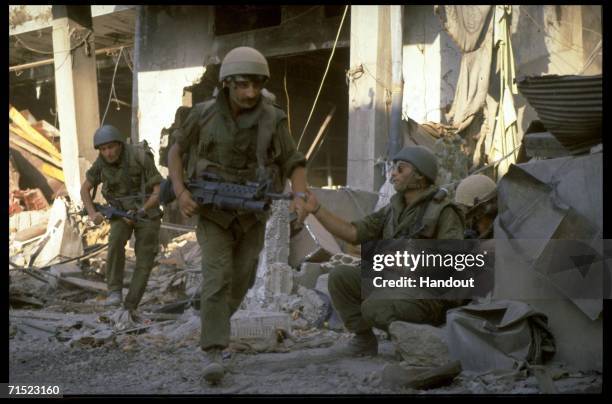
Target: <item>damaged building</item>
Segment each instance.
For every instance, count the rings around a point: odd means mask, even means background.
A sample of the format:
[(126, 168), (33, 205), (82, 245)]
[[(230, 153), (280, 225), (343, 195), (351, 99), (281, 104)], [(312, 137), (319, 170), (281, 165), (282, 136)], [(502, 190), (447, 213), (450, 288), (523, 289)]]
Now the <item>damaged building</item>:
[[(490, 324), (506, 336), (524, 335), (533, 329), (518, 320), (544, 316), (557, 350), (548, 369), (515, 367), (531, 342), (504, 351), (503, 338), (480, 361), (477, 341), (471, 350), (458, 347), (457, 338), (475, 338), (474, 329), (452, 316), (445, 327), (403, 326), (379, 335), (396, 343), (405, 366), (442, 369), (453, 376), (439, 387), (416, 370), (408, 376), (412, 384), (396, 379), (397, 370), (380, 360), (359, 369), (360, 393), (413, 392), (434, 386), (445, 393), (590, 392), (600, 390), (603, 365), (603, 306), (601, 297), (578, 296), (562, 286), (573, 280), (589, 288), (581, 268), (560, 272), (537, 272), (532, 265), (555, 240), (586, 240), (593, 244), (603, 237), (602, 55), (602, 7), (591, 5), (440, 6), (242, 5), (216, 6), (39, 6), (9, 5), (9, 223), (11, 267), (11, 339), (30, 333), (59, 341), (66, 350), (117, 346), (125, 352), (146, 352), (167, 344), (178, 350), (197, 344), (201, 254), (192, 229), (196, 222), (183, 219), (173, 205), (165, 211), (163, 244), (143, 300), (143, 318), (114, 317), (98, 305), (106, 290), (104, 253), (110, 226), (92, 226), (81, 212), (80, 185), (97, 155), (91, 136), (101, 124), (113, 124), (133, 143), (147, 141), (161, 174), (167, 176), (168, 137), (181, 113), (215, 94), (221, 60), (233, 48), (246, 45), (258, 49), (269, 62), (271, 78), (266, 87), (287, 115), (289, 130), (299, 150), (307, 157), (307, 181), (325, 207), (347, 221), (355, 221), (386, 205), (394, 191), (389, 183), (390, 157), (406, 145), (423, 145), (435, 153), (440, 164), (437, 182), (453, 195), (458, 182), (472, 173), (484, 173), (498, 184), (499, 215), (495, 223), (495, 237), (503, 242), (514, 239), (541, 239), (542, 244), (526, 262), (505, 260), (496, 267), (498, 279), (492, 300), (514, 300), (518, 306), (491, 307)], [(264, 355), (264, 368), (275, 369), (273, 354), (287, 355), (287, 368), (305, 349), (321, 350), (348, 335), (331, 302), (327, 284), (329, 270), (338, 262), (359, 266), (360, 248), (333, 237), (312, 214), (298, 233), (290, 228), (285, 201), (274, 204), (254, 286), (232, 322), (233, 351)], [(341, 374), (327, 384), (306, 383), (302, 390), (279, 387), (252, 376), (239, 393), (353, 393), (354, 367), (337, 367)], [(201, 392), (190, 379), (181, 392), (160, 383), (155, 393)], [(315, 374), (325, 362), (325, 353), (304, 360)], [(133, 241), (128, 248), (126, 284), (134, 269)], [(91, 383), (72, 390), (77, 393), (100, 392)], [(502, 311), (519, 316), (516, 323), (504, 321)], [(118, 392), (146, 393), (126, 384)], [(434, 341), (418, 352), (409, 346)], [(256, 361), (246, 358), (243, 366), (257, 368)], [(515, 373), (490, 373), (497, 366)], [(25, 370), (14, 377), (26, 382)], [(513, 291), (528, 284), (519, 297)], [(593, 248), (604, 255), (605, 245)], [(458, 372), (451, 364), (460, 359)]]

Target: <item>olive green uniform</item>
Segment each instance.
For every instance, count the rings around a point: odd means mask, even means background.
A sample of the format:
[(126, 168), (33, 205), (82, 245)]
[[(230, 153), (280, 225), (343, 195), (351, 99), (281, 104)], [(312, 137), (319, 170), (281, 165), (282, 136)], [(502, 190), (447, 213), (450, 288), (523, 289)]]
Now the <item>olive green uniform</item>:
[[(459, 304), (461, 302), (445, 300), (400, 298), (402, 299), (393, 299), (371, 296), (364, 300), (361, 296), (361, 274), (359, 268), (342, 265), (331, 270), (329, 278), (329, 289), (333, 303), (348, 330), (357, 333), (365, 332), (373, 326), (385, 330), (392, 321), (403, 321), (438, 325), (444, 322), (446, 310)], [(403, 195), (395, 194), (388, 205), (359, 221), (353, 223), (357, 230), (357, 238), (360, 243), (369, 240), (411, 238), (453, 239), (463, 239), (463, 219), (453, 205), (447, 200), (437, 202), (431, 199), (438, 190), (432, 186), (421, 197), (406, 207)], [(427, 206), (432, 203), (438, 203), (436, 217), (429, 223), (424, 218)]]
[[(254, 109), (243, 112), (234, 120), (230, 111), (228, 96), (223, 89), (214, 100), (198, 104), (192, 110), (183, 124), (172, 134), (182, 151), (186, 151), (189, 155), (187, 170), (189, 177), (206, 170), (220, 175), (228, 181), (256, 180), (260, 145), (259, 139), (267, 134), (270, 140), (264, 149), (265, 168), (276, 174), (277, 189), (289, 177), (296, 167), (305, 165), (305, 157), (297, 150), (287, 127), (286, 114), (263, 98)], [(202, 253), (201, 332), (201, 346), (203, 350), (226, 347), (229, 343), (231, 315), (238, 309), (248, 290), (254, 284), (259, 254), (263, 244), (266, 215), (242, 211), (228, 211), (206, 206), (201, 209), (197, 229), (197, 237)], [(262, 128), (267, 128), (265, 134)]]
[[(109, 292), (121, 291), (123, 286), (123, 279), (125, 263), (125, 246), (134, 231), (135, 237), (135, 244), (136, 264), (124, 305), (126, 309), (136, 309), (144, 293), (146, 286), (159, 246), (159, 235), (161, 212), (157, 207), (146, 211), (147, 222), (139, 221), (132, 226), (120, 218), (112, 219), (107, 257), (107, 283)], [(128, 211), (140, 209), (144, 203), (143, 198), (133, 198), (134, 194), (142, 193), (142, 186), (148, 195), (152, 192), (153, 186), (161, 182), (162, 178), (155, 165), (152, 155), (132, 145), (124, 144), (118, 163), (108, 164), (100, 155), (86, 173), (86, 177), (90, 184), (95, 187), (102, 182), (102, 193), (106, 200), (116, 208)]]

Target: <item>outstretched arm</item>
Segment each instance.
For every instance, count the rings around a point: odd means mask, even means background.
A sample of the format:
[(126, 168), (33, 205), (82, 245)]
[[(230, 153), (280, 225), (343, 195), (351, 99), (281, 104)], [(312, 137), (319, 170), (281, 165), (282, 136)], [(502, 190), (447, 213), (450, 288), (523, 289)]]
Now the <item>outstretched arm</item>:
[(357, 228), (352, 224), (335, 215), (331, 212), (323, 207), (312, 192), (308, 190), (306, 192), (306, 202), (298, 204), (298, 210), (302, 210), (305, 216), (310, 213), (314, 215), (327, 230), (335, 236), (343, 240), (352, 244), (356, 244), (358, 242), (357, 235)]

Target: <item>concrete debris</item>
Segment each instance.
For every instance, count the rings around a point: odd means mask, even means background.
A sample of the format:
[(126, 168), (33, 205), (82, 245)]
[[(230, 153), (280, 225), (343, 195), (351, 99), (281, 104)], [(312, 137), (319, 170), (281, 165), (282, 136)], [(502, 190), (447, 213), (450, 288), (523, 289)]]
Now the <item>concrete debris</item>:
[(44, 237), (39, 243), (39, 249), (32, 258), (31, 266), (41, 267), (50, 264), (60, 256), (68, 258), (73, 258), (83, 255), (83, 246), (80, 233), (77, 225), (74, 219), (68, 215), (68, 204), (66, 200), (62, 198), (57, 198), (54, 202), (50, 212), (47, 230)]
[[(59, 132), (51, 125), (44, 121), (38, 122), (27, 110), (20, 112), (13, 107), (9, 105), (9, 150), (13, 163), (13, 168), (18, 171), (20, 175), (17, 184), (21, 184), (25, 190), (31, 189), (38, 195), (26, 197), (25, 203), (26, 209), (31, 208), (35, 209), (40, 208), (61, 194), (65, 193), (64, 176), (62, 169), (62, 158), (59, 148)], [(14, 212), (19, 211), (18, 207), (10, 203)]]
[(177, 320), (175, 324), (166, 327), (168, 328), (158, 332), (162, 332), (171, 343), (182, 345), (187, 344), (189, 341), (196, 344), (199, 339), (201, 326), (200, 323), (200, 312), (193, 309), (189, 309), (184, 312)]
[(296, 295), (292, 295), (287, 303), (282, 306), (282, 310), (291, 313), (295, 324), (298, 328), (302, 328), (322, 327), (329, 318), (332, 310), (331, 305), (331, 301), (328, 296), (321, 292), (314, 289), (308, 289), (301, 286), (298, 286)]
[(46, 210), (47, 211), (26, 211), (15, 214), (9, 217), (9, 232), (19, 232), (44, 223), (48, 223), (50, 211)]
[(438, 367), (446, 364), (451, 361), (446, 343), (445, 329), (423, 324), (418, 324), (399, 321), (390, 323), (389, 332), (391, 339), (394, 343), (397, 351), (407, 366), (430, 367)]
[(275, 297), (284, 294), (290, 294), (293, 288), (293, 269), (287, 264), (278, 262), (270, 265), (265, 278), (265, 293), (264, 298), (271, 301)]
[[(194, 361), (201, 333), (199, 302), (201, 283), (201, 254), (195, 235), (191, 232), (172, 239), (162, 250), (152, 271), (147, 288), (137, 312), (120, 309), (110, 310), (102, 304), (106, 294), (104, 249), (81, 260), (52, 265), (43, 270), (10, 269), (10, 314), (9, 335), (12, 348), (37, 340), (49, 344), (60, 343), (67, 358), (78, 358), (81, 352), (89, 352), (93, 349), (104, 349), (105, 355), (142, 354), (154, 358), (168, 351), (183, 365)], [(321, 263), (300, 259), (299, 271), (286, 262), (269, 262), (258, 276), (251, 298), (231, 319), (231, 342), (224, 354), (227, 361), (240, 363), (252, 355), (302, 354), (303, 359), (286, 362), (285, 356), (271, 359), (271, 365), (282, 373), (295, 368), (295, 363), (306, 363), (312, 352), (322, 351), (350, 335), (334, 310), (327, 286), (329, 270), (339, 265), (360, 266), (359, 257), (339, 251), (334, 253), (317, 245)], [(389, 329), (391, 341), (384, 339), (382, 331), (375, 330), (380, 339), (381, 355), (366, 361), (350, 358), (333, 361), (334, 368), (345, 373), (342, 392), (361, 391), (371, 393), (413, 392), (422, 389), (437, 392), (462, 393), (569, 391), (595, 391), (601, 387), (600, 375), (578, 375), (565, 369), (544, 372), (524, 370), (515, 373), (478, 375), (457, 369), (448, 354), (443, 329), (424, 325), (394, 322)], [(70, 211), (62, 199), (64, 226), (79, 229), (75, 233), (89, 251), (107, 238), (109, 228), (104, 226), (93, 227), (85, 218)], [(51, 209), (43, 216), (44, 211), (28, 211), (13, 215), (11, 225), (27, 230), (47, 219), (50, 228), (58, 214)], [(15, 230), (11, 234), (11, 252), (21, 251), (10, 259), (14, 261), (21, 255), (27, 264), (46, 235), (34, 240), (17, 241)], [(126, 251), (126, 265), (124, 285), (128, 285), (135, 263), (134, 250), (128, 247)], [(359, 390), (348, 381), (355, 377), (359, 379)], [(268, 254), (266, 259), (278, 259), (279, 255)], [(301, 233), (310, 234), (306, 227)], [(319, 360), (328, 360), (326, 354)]]
[(232, 316), (231, 323), (231, 337), (236, 338), (266, 338), (275, 335), (277, 330), (282, 330), (286, 332), (290, 331), (290, 318), (287, 313), (273, 312), (263, 312), (243, 311), (239, 310)]
[(290, 224), (289, 217), (289, 201), (283, 200), (278, 200), (273, 202), (272, 206), (270, 219), (266, 222), (266, 228), (263, 252), (263, 258), (262, 265), (268, 265), (271, 263), (288, 263), (289, 255)]
[(310, 289), (314, 289), (316, 285), (318, 277), (324, 273), (324, 269), (322, 268), (322, 264), (318, 263), (313, 263), (305, 262), (300, 267), (300, 271), (294, 272), (294, 286), (297, 290), (297, 286), (302, 286)]
[(40, 189), (36, 188), (37, 189), (33, 189), (19, 190), (13, 191), (13, 196), (23, 202), (27, 211), (34, 210), (44, 210), (49, 208), (49, 204), (42, 193)]
[(26, 242), (43, 235), (46, 231), (48, 223), (46, 221), (37, 225), (17, 232), (14, 236), (14, 240), (18, 242)]
[(19, 191), (19, 182), (20, 176), (19, 172), (15, 167), (16, 165), (12, 155), (9, 151), (9, 217), (24, 210), (22, 206), (21, 207), (20, 200), (13, 194), (17, 191)]
[(313, 215), (309, 215), (304, 222), (305, 228), (291, 238), (290, 252), (288, 260), (289, 264), (293, 267), (298, 267), (304, 262), (325, 262), (333, 255), (341, 252), (340, 246), (333, 236), (325, 229)]

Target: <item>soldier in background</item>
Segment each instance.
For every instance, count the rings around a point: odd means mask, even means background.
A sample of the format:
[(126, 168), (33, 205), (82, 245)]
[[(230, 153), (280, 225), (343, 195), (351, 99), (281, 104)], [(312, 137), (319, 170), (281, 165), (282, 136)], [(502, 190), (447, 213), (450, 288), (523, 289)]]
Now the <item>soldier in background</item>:
[(480, 174), (476, 174), (467, 177), (461, 181), (456, 190), (455, 197), (455, 203), (463, 210), (466, 220), (466, 238), (470, 238), (489, 239), (493, 238), (493, 225), (497, 212), (497, 190), (495, 182), (485, 175)]
[[(159, 186), (162, 178), (156, 167), (152, 153), (145, 145), (134, 145), (126, 144), (122, 135), (116, 128), (110, 125), (104, 125), (94, 133), (94, 146), (99, 152), (99, 156), (86, 173), (86, 178), (82, 185), (80, 193), (85, 208), (90, 219), (96, 224), (100, 224), (104, 218), (94, 207), (91, 190), (102, 184), (102, 193), (107, 202), (118, 209), (136, 214), (146, 220), (134, 222), (125, 218), (114, 218), (110, 220), (110, 229), (106, 276), (109, 294), (105, 302), (106, 305), (121, 305), (125, 262), (125, 247), (132, 234), (135, 233), (135, 246), (136, 264), (124, 305), (126, 310), (135, 310), (143, 296), (159, 247), (159, 234), (162, 213), (159, 207)], [(141, 193), (141, 197), (134, 197), (134, 193)]]

